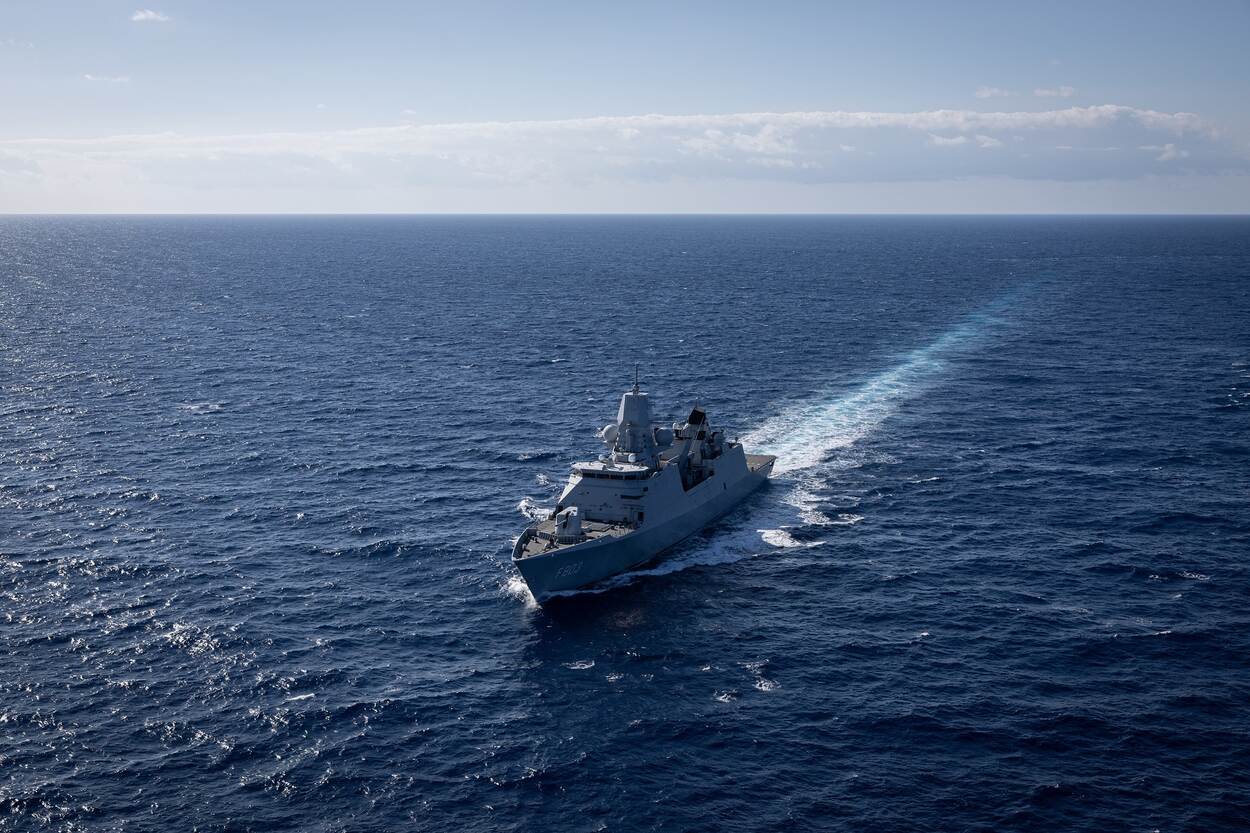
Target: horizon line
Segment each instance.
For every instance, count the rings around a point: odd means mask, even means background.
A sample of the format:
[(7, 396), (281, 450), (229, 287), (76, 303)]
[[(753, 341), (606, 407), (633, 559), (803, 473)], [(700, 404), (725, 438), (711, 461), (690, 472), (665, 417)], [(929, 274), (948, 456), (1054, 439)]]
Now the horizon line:
[(1105, 211), (1069, 212), (933, 212), (900, 210), (828, 211), (676, 211), (670, 212), (648, 211), (413, 211), (349, 211), (345, 212), (323, 211), (237, 211), (55, 211), (29, 212), (0, 210), (0, 218), (43, 217), (869, 217), (1217, 217), (1250, 218), (1250, 211), (1147, 211), (1127, 212)]

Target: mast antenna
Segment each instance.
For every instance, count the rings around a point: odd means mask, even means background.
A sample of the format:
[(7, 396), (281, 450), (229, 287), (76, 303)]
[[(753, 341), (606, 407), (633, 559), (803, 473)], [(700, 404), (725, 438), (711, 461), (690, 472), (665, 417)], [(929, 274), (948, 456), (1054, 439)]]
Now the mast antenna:
[(635, 361), (635, 381), (633, 389), (634, 394), (639, 392), (639, 363)]

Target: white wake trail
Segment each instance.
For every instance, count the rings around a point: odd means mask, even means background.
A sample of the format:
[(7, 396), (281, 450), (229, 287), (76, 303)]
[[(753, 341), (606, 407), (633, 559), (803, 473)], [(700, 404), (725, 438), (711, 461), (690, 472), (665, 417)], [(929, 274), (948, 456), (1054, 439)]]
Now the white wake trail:
[(952, 330), (933, 342), (906, 355), (899, 364), (872, 377), (850, 392), (840, 395), (830, 391), (790, 406), (741, 437), (742, 444), (753, 451), (775, 454), (778, 458), (773, 472), (778, 475), (809, 469), (827, 463), (834, 452), (850, 446), (874, 433), (904, 402), (921, 394), (938, 381), (952, 351), (967, 342), (978, 332), (970, 322)]

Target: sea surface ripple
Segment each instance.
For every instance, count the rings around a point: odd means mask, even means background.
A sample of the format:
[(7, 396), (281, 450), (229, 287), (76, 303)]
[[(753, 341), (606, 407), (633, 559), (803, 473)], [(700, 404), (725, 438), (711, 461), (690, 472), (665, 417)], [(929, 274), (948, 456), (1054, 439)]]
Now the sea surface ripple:
[[(1250, 806), (1250, 220), (1234, 218), (504, 218), (8, 218), (0, 231), (0, 831), (321, 831), (1246, 830)], [(508, 546), (529, 515), (554, 502), (571, 461), (596, 453), (595, 429), (610, 419), (636, 361), (664, 419), (698, 401), (749, 445), (781, 455), (774, 481), (730, 518), (681, 546), (661, 565), (538, 609), (508, 564)]]

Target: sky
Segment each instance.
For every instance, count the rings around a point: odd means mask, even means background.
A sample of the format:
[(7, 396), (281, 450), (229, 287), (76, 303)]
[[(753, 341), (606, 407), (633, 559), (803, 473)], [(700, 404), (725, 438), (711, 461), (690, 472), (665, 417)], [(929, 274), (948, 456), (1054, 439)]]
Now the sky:
[(0, 213), (589, 212), (1250, 213), (1250, 2), (797, 2), (537, 3), (272, 0), (0, 0)]

